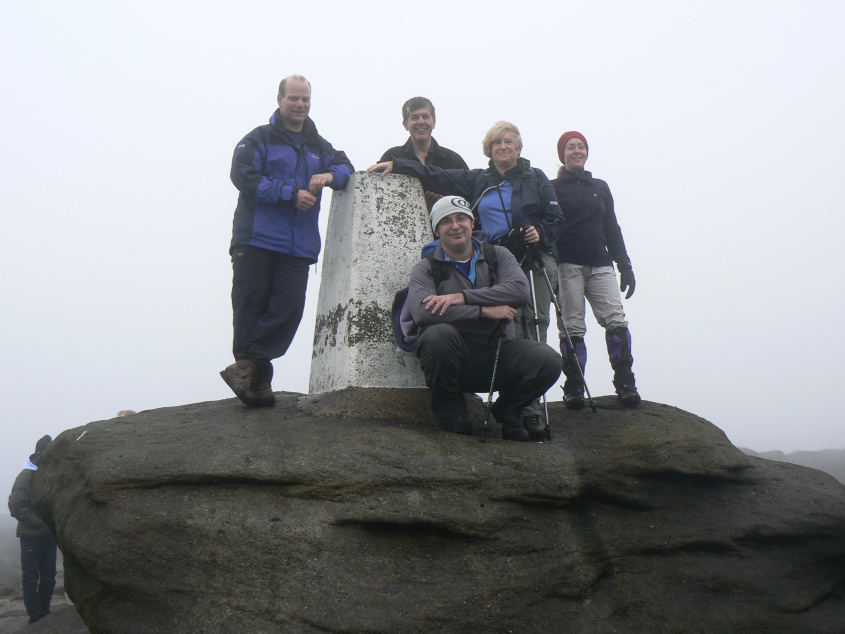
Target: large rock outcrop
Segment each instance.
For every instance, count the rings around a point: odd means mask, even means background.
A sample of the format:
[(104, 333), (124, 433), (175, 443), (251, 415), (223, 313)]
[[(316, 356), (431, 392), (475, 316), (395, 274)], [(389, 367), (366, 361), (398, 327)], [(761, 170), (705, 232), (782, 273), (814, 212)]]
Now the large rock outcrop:
[(559, 403), (550, 403), (554, 440), (547, 444), (525, 444), (452, 435), (418, 422), (313, 416), (310, 397), (280, 392), (276, 408), (247, 411), (235, 399), (148, 411), (63, 432), (43, 455), (35, 492), (36, 502), (54, 527), (65, 556), (67, 590), (92, 632), (625, 632), (841, 632), (845, 626), (845, 487), (826, 474), (806, 468), (749, 457), (731, 445), (721, 430), (699, 417), (668, 406), (646, 402), (636, 410), (619, 409), (612, 398), (599, 399), (599, 413), (564, 411)]

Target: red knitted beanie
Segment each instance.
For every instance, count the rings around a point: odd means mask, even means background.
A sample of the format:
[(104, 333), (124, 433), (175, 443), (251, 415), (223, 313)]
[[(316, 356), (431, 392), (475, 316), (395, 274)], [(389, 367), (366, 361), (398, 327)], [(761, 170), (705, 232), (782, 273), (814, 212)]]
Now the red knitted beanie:
[(574, 131), (567, 131), (560, 138), (557, 145), (558, 153), (560, 161), (565, 164), (564, 157), (564, 150), (569, 140), (573, 138), (578, 138), (583, 141), (588, 154), (589, 156), (589, 146), (585, 137), (580, 132)]

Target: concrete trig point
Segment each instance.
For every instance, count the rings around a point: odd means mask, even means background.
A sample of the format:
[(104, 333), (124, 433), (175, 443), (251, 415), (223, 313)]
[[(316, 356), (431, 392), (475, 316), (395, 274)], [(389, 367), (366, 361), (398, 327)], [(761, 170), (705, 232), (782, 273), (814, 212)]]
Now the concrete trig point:
[(421, 248), (433, 238), (422, 188), (417, 178), (359, 172), (352, 176), (344, 189), (333, 194), (326, 239), (314, 337), (307, 406), (313, 413), (393, 418), (430, 419), (429, 393), (415, 355), (401, 350), (395, 343), (391, 323), (391, 308), (395, 293), (407, 285), (412, 268), (421, 258)]

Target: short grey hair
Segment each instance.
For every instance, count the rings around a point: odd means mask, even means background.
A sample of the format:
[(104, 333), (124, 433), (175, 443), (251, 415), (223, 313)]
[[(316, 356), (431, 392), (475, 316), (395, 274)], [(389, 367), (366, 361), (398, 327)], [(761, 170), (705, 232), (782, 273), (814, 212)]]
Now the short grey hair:
[(402, 109), (403, 122), (408, 122), (411, 113), (422, 108), (427, 108), (430, 110), (432, 117), (436, 119), (434, 104), (427, 98), (418, 96), (419, 97), (414, 97), (408, 100), (403, 104)]
[(278, 94), (283, 97), (285, 96), (286, 85), (288, 80), (295, 79), (306, 82), (311, 90), (311, 84), (303, 75), (294, 74), (285, 78), (280, 82), (279, 86), (279, 90)]

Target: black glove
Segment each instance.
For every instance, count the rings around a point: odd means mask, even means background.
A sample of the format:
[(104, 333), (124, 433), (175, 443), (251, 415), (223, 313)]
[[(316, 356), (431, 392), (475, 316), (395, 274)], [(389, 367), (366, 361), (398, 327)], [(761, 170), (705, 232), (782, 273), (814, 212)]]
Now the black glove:
[(619, 266), (620, 276), (620, 291), (623, 292), (627, 291), (624, 299), (628, 299), (633, 295), (636, 284), (634, 273), (629, 263), (627, 267)]
[(524, 238), (524, 228), (515, 228), (510, 231), (506, 237), (500, 239), (499, 244), (509, 250), (514, 256), (518, 262), (522, 262), (526, 255), (527, 247)]

